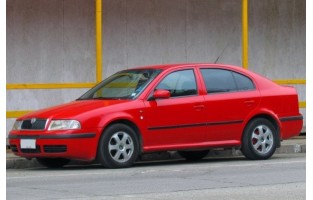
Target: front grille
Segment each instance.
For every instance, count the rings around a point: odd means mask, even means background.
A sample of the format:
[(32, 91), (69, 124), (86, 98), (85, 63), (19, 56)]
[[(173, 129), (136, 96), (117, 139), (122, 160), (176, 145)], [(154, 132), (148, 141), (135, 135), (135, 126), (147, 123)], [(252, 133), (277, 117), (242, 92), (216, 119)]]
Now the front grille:
[(41, 130), (45, 129), (46, 121), (46, 119), (36, 119), (32, 124), (32, 120), (30, 119), (25, 119), (27, 120), (23, 120), (22, 124), (21, 129), (32, 130)]
[(66, 152), (67, 150), (67, 146), (65, 145), (44, 145), (44, 152), (47, 153), (59, 153)]
[(41, 152), (40, 147), (39, 145), (36, 145), (36, 149), (21, 149), (21, 152), (24, 153), (40, 153)]
[(10, 145), (10, 148), (12, 152), (18, 152), (18, 149), (16, 145)]

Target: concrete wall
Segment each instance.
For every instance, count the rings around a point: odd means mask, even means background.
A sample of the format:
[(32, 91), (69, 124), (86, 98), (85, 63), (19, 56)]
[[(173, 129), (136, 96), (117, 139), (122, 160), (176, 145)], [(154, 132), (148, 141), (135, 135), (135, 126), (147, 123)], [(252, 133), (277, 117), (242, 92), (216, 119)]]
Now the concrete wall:
[[(94, 82), (95, 78), (95, 42), (94, 11), (94, 3), (88, 0), (7, 0), (7, 43), (6, 47), (7, 55), (7, 66), (6, 75), (7, 83), (47, 83), (78, 82)], [(61, 90), (7, 90), (6, 100), (7, 104), (7, 110), (33, 110), (70, 101), (80, 96), (86, 89), (73, 90), (69, 89)], [(15, 119), (7, 119), (7, 134), (11, 128)]]
[[(305, 79), (306, 69), (306, 0), (250, 0), (249, 13), (250, 11), (249, 20), (249, 69), (266, 76), (271, 79)], [(306, 90), (305, 85), (294, 85), (299, 93), (299, 101), (306, 101)], [(302, 114), (306, 115), (306, 109), (300, 109)]]
[(254, 1), (250, 1), (249, 30), (250, 37), (249, 50), (250, 55), (249, 60), (250, 69), (265, 75), (269, 78), (274, 79), (305, 79), (306, 45), (306, 34), (305, 27), (306, 23), (305, 16), (306, 2), (303, 0), (263, 0), (259, 1), (255, 0)]
[[(118, 70), (138, 66), (167, 63), (202, 62), (213, 62), (219, 57), (218, 63), (227, 63), (241, 66), (241, 0), (103, 0), (103, 77), (107, 77)], [(7, 0), (7, 83), (95, 82), (95, 43), (94, 0)], [(249, 63), (252, 70), (274, 79), (305, 79), (305, 0), (249, 0), (250, 36)], [(87, 89), (61, 89), (57, 90), (7, 90), (7, 110), (33, 110), (69, 101), (78, 97)], [(300, 93), (300, 101), (305, 100), (305, 86), (296, 86)], [(7, 132), (11, 127), (14, 119), (7, 119)]]
[(29, 83), (33, 82), (37, 83), (56, 82), (92, 82), (95, 78), (95, 72), (94, 68), (95, 64), (95, 41), (94, 37), (95, 33), (94, 24), (94, 4), (89, 0), (7, 0), (7, 83)]
[(198, 62), (213, 62), (221, 55), (219, 62), (232, 63), (237, 65), (241, 65), (241, 6), (240, 1), (218, 0), (133, 0), (115, 0), (113, 1), (104, 1), (104, 12), (103, 16), (104, 34), (103, 46), (104, 46), (103, 56), (104, 62), (104, 77), (120, 69), (137, 66), (154, 64), (171, 63)]

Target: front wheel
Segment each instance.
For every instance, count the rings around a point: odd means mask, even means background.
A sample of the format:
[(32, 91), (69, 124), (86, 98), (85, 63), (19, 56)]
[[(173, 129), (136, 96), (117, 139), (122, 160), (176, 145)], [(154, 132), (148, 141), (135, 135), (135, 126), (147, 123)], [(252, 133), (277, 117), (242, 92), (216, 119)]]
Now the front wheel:
[(139, 144), (137, 136), (134, 130), (128, 126), (124, 124), (113, 124), (106, 129), (102, 135), (99, 142), (98, 153), (98, 160), (104, 167), (111, 168), (119, 168), (130, 167), (136, 160), (138, 156), (139, 152)]
[(49, 168), (60, 168), (69, 163), (70, 160), (69, 159), (61, 158), (36, 158), (37, 162), (42, 165)]
[(249, 122), (249, 123), (245, 129), (244, 132), (242, 140), (242, 153), (249, 159), (255, 160), (259, 159), (261, 160), (270, 158), (274, 153), (276, 149), (278, 141), (277, 140), (277, 131), (271, 122), (266, 119), (262, 118), (257, 118)]

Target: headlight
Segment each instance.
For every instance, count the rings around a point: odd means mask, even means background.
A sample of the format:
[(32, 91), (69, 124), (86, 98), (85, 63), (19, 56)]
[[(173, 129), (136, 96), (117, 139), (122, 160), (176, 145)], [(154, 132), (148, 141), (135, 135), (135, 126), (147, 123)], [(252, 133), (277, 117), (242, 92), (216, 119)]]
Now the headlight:
[(14, 126), (13, 124), (12, 130), (21, 130), (22, 122), (23, 121), (18, 120), (16, 122), (15, 120)]
[(79, 122), (76, 120), (52, 120), (48, 128), (48, 130), (61, 130), (76, 129), (80, 129), (81, 127), (80, 122)]

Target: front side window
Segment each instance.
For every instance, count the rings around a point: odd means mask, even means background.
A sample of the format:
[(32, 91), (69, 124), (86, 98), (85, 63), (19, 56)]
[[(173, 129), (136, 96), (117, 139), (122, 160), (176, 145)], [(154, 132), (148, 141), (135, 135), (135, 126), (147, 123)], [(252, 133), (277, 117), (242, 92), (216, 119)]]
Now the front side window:
[(80, 96), (79, 100), (90, 99), (133, 99), (140, 94), (143, 90), (162, 70), (148, 69), (135, 69), (133, 70), (125, 70), (117, 73), (111, 76), (90, 90), (81, 97)]
[(197, 88), (196, 81), (194, 73), (192, 69), (188, 70), (183, 70), (174, 72), (168, 75), (160, 82), (156, 88), (157, 89), (164, 89), (170, 91), (171, 97), (175, 97), (192, 95), (196, 95), (197, 93)]

